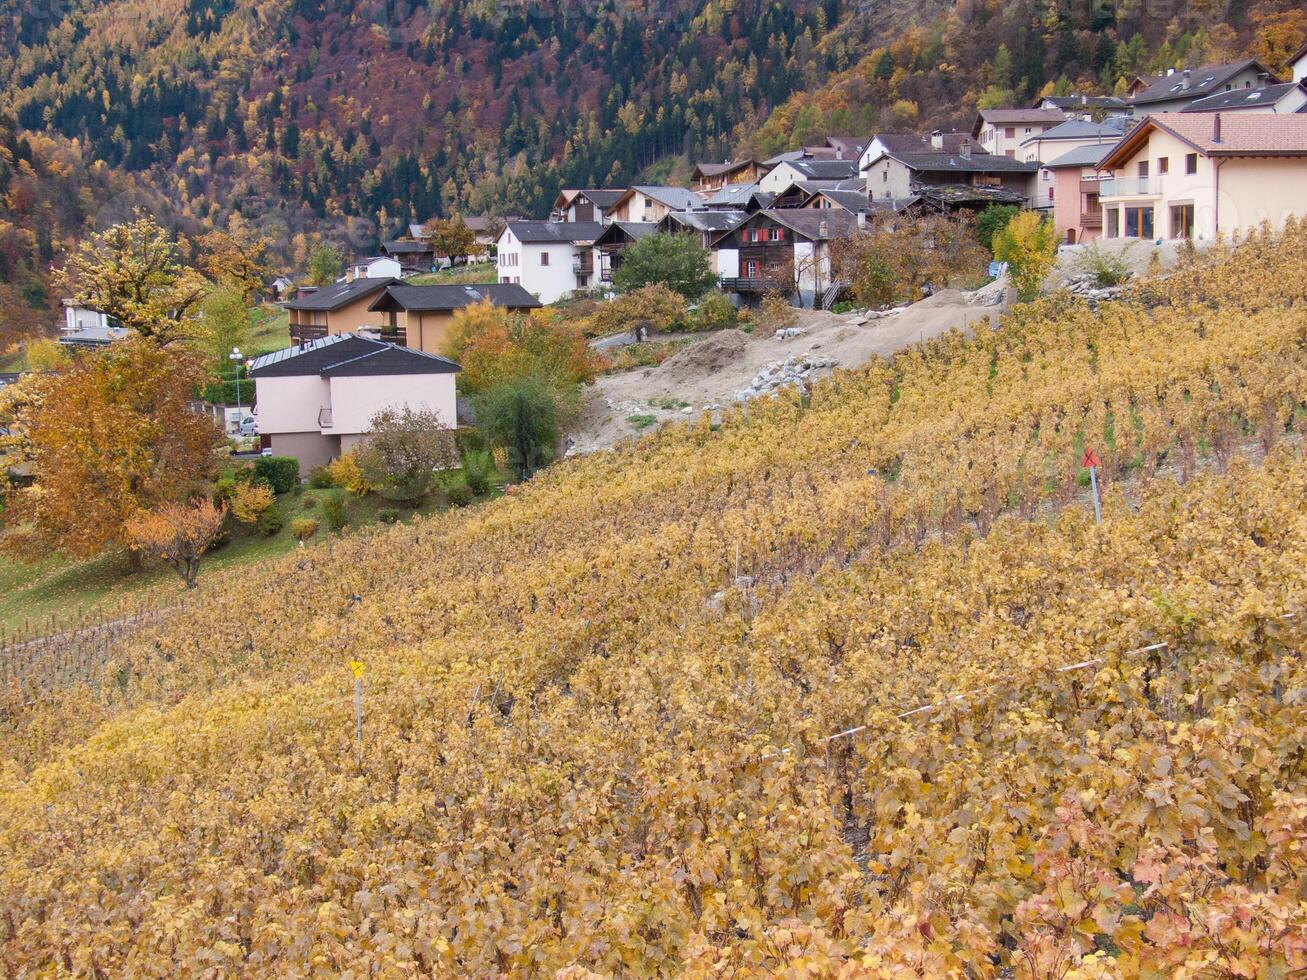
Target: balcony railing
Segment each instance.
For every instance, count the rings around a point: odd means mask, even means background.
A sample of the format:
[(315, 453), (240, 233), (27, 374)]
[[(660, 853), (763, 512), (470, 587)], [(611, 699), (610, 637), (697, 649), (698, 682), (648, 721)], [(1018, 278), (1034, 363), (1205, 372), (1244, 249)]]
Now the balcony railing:
[(319, 428), (327, 429), (332, 427), (332, 409), (329, 407), (322, 407), (319, 412), (318, 419)]
[(747, 277), (733, 278), (723, 277), (720, 281), (722, 290), (727, 292), (748, 293), (764, 293), (772, 291), (779, 291), (784, 288), (781, 279), (774, 277)]
[(1156, 178), (1134, 177), (1136, 178), (1116, 178), (1100, 181), (1098, 192), (1101, 198), (1131, 196), (1154, 196), (1160, 194), (1160, 181)]
[(1084, 228), (1101, 228), (1103, 223), (1101, 211), (1083, 213), (1080, 218), (1080, 225)]

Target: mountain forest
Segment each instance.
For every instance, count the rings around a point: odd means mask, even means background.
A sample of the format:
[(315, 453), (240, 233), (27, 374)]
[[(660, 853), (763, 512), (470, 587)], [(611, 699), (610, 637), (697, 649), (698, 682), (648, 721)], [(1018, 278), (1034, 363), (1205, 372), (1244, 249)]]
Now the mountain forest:
[(44, 4), (5, 0), (0, 5), (0, 313), (9, 325), (46, 306), (50, 265), (86, 229), (120, 220), (140, 204), (186, 235), (234, 225), (268, 236), (290, 265), (316, 235), (365, 252), (412, 221), (455, 212), (544, 215), (560, 186), (614, 186), (686, 173), (695, 160), (778, 152), (830, 134), (863, 135), (879, 129), (967, 127), (977, 106), (1020, 103), (1046, 91), (1109, 92), (1136, 74), (1254, 54), (1276, 69), (1307, 34), (1307, 15), (1293, 0), (1127, 0), (1111, 5), (989, 0), (695, 0), (548, 2), (517, 0), (367, 0), (353, 4), (323, 0), (73, 0)]

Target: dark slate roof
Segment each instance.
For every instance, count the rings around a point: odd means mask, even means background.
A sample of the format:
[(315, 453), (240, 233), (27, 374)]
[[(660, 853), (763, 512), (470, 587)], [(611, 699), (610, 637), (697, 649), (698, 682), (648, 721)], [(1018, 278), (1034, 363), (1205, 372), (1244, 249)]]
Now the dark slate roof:
[(870, 200), (865, 193), (857, 191), (833, 189), (821, 189), (814, 193), (809, 200), (819, 195), (831, 201), (844, 210), (855, 214), (860, 213), (868, 213), (873, 210)]
[(749, 183), (736, 183), (724, 185), (702, 201), (702, 206), (711, 208), (730, 207), (737, 206), (747, 200), (758, 188), (757, 182)]
[(1084, 146), (1073, 149), (1054, 159), (1041, 165), (1044, 169), (1060, 169), (1074, 167), (1096, 167), (1100, 160), (1104, 157), (1117, 145), (1117, 140), (1106, 143)]
[(857, 177), (857, 159), (831, 160), (800, 159), (788, 161), (789, 165), (809, 179), (818, 180), (837, 180)]
[[(848, 211), (833, 209), (774, 209), (760, 213), (812, 240), (826, 240), (848, 236), (857, 226), (857, 216)], [(821, 227), (824, 223), (826, 227), (824, 235)]]
[(536, 220), (522, 220), (510, 222), (507, 227), (523, 243), (560, 243), (593, 242), (602, 234), (605, 226), (597, 222), (559, 222)]
[(595, 241), (595, 245), (614, 245), (623, 243), (629, 240), (637, 240), (655, 234), (657, 230), (657, 224), (652, 222), (613, 222), (607, 226), (602, 234)]
[(349, 282), (337, 283), (300, 295), (285, 304), (288, 309), (319, 311), (333, 311), (399, 281), (390, 276), (383, 278), (360, 278)]
[(1126, 108), (1127, 104), (1126, 100), (1113, 96), (1101, 96), (1071, 95), (1069, 96), (1049, 96), (1037, 98), (1035, 102), (1035, 107), (1039, 107), (1046, 103), (1064, 111), (1076, 109), (1091, 109), (1095, 108), (1116, 109)]
[(964, 146), (970, 145), (974, 152), (984, 152), (982, 146), (968, 133), (950, 132), (940, 134), (942, 145), (939, 151), (935, 151), (932, 142), (933, 134), (897, 133), (877, 133), (874, 138), (892, 155), (903, 153), (927, 152), (957, 152)]
[(729, 173), (745, 168), (757, 162), (750, 159), (734, 160), (721, 163), (697, 163), (692, 174), (703, 177), (711, 177)]
[(932, 151), (907, 154), (889, 154), (915, 171), (926, 172), (986, 173), (993, 172), (1033, 172), (1039, 168), (1036, 163), (1019, 161), (1005, 156), (985, 153), (973, 153), (969, 156)]
[(655, 201), (677, 210), (689, 210), (701, 205), (701, 199), (690, 190), (686, 188), (664, 185), (634, 185), (628, 190), (635, 190)]
[(383, 250), (390, 255), (401, 254), (420, 254), (432, 252), (431, 242), (394, 240), (382, 243)]
[(1223, 92), (1197, 100), (1179, 111), (1186, 113), (1225, 111), (1256, 108), (1275, 105), (1286, 95), (1300, 85), (1290, 82), (1254, 89), (1236, 89), (1229, 92)]
[(1117, 139), (1122, 135), (1133, 121), (1122, 117), (1115, 117), (1099, 123), (1076, 119), (1068, 120), (1053, 127), (1040, 134), (1033, 135), (1022, 142), (1022, 146), (1044, 141), (1097, 139)]
[(346, 376), (451, 373), (461, 370), (456, 363), (444, 357), (350, 333), (330, 335), (259, 357), (253, 363), (249, 374), (257, 378), (304, 376)]
[(1132, 105), (1139, 105), (1185, 98), (1196, 100), (1212, 94), (1220, 88), (1227, 80), (1248, 68), (1257, 68), (1275, 80), (1273, 74), (1255, 59), (1246, 59), (1235, 63), (1201, 66), (1189, 70), (1189, 88), (1185, 88), (1184, 71), (1178, 70), (1155, 81), (1131, 100)]
[(673, 226), (701, 231), (728, 231), (736, 227), (748, 218), (748, 214), (741, 210), (716, 210), (712, 211), (669, 212), (658, 225), (660, 229), (673, 230)]
[(518, 284), (476, 284), (464, 285), (452, 284), (412, 285), (395, 283), (390, 286), (369, 305), (369, 311), (403, 311), (410, 312), (433, 311), (452, 311), (488, 299), (495, 305), (510, 309), (538, 308), (542, 305), (534, 296)]
[(586, 189), (578, 192), (577, 196), (586, 198), (595, 206), (602, 210), (606, 210), (624, 195), (624, 189)]

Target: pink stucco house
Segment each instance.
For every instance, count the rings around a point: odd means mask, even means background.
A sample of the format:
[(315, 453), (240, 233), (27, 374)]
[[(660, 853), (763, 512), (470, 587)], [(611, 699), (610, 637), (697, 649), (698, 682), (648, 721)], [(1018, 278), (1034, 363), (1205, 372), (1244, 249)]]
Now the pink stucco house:
[(349, 333), (330, 335), (257, 358), (250, 371), (255, 383), (255, 410), (260, 430), (274, 454), (298, 458), (302, 475), (365, 441), (374, 415), (387, 408), (432, 411), (452, 430), (456, 425), (456, 376), (460, 365), (442, 356)]
[(1098, 162), (1116, 145), (1112, 143), (1079, 146), (1043, 165), (1043, 170), (1052, 175), (1052, 217), (1059, 238), (1068, 245), (1091, 241), (1101, 237), (1103, 224), (1100, 203), (1100, 175), (1096, 169)]

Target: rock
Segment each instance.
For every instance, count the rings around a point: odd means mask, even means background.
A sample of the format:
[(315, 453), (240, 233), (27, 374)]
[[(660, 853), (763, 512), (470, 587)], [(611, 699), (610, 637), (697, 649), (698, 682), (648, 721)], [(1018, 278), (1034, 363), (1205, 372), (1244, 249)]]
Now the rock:
[(775, 333), (774, 338), (781, 341), (790, 339), (805, 334), (807, 329), (799, 327), (779, 328)]
[(692, 406), (686, 406), (681, 409), (682, 414), (691, 414), (695, 411)]

